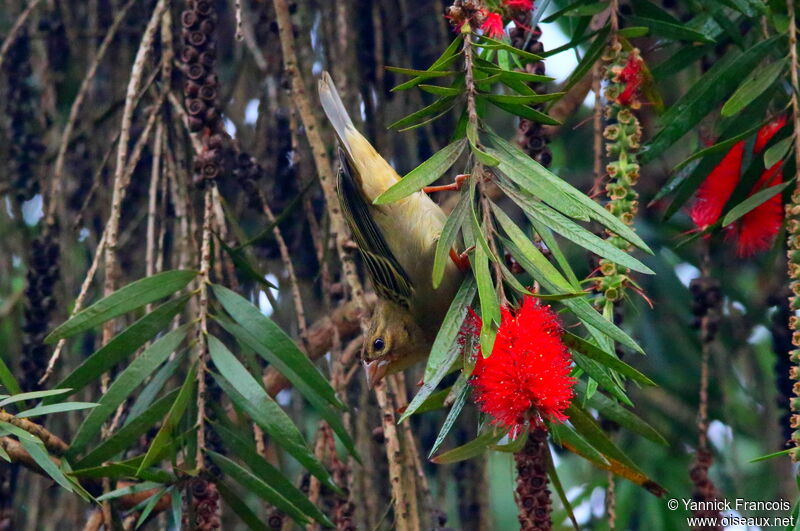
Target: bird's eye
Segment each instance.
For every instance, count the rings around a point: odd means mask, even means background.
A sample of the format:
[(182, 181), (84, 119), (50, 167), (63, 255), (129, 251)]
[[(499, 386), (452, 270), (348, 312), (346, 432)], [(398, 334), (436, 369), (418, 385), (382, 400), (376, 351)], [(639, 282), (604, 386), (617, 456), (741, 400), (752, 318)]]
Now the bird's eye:
[(384, 340), (381, 338), (376, 338), (373, 343), (373, 347), (375, 351), (382, 351), (385, 345)]

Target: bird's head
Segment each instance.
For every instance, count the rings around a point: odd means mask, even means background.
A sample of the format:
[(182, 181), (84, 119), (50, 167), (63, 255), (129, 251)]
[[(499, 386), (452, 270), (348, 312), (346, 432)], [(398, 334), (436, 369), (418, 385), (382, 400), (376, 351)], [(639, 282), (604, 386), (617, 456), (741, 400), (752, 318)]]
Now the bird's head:
[(427, 356), (430, 349), (430, 343), (408, 309), (391, 301), (379, 299), (374, 310), (370, 326), (364, 340), (362, 362), (366, 372), (368, 385), (372, 387), (387, 375), (394, 373), (409, 367)]

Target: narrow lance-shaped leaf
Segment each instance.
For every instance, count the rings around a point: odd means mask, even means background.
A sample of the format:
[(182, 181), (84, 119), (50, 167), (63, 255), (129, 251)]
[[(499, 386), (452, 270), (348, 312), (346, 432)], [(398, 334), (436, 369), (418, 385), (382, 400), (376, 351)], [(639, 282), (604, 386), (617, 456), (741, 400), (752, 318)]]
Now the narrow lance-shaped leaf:
[(185, 287), (197, 275), (197, 271), (177, 270), (171, 270), (138, 280), (118, 290), (78, 313), (50, 333), (45, 339), (45, 343), (53, 343), (63, 338), (70, 337), (99, 325), (107, 321), (170, 295)]
[[(470, 389), (466, 382), (460, 388), (455, 400), (448, 413), (440, 429), (436, 439), (428, 455), (429, 459), (436, 453), (451, 430), (466, 403)], [(459, 378), (465, 380), (463, 373)]]
[(725, 216), (722, 221), (722, 227), (729, 225), (781, 192), (795, 181), (787, 181), (762, 190), (754, 194), (732, 208)]
[[(262, 521), (261, 516), (257, 515), (245, 502), (243, 498), (237, 493), (224, 481), (218, 479), (215, 483), (222, 498), (230, 509), (253, 531), (269, 531), (269, 529)], [(178, 505), (178, 521), (180, 518), (180, 505)]]
[(19, 418), (29, 418), (56, 413), (60, 413), (70, 411), (74, 411), (96, 407), (97, 403), (83, 402), (69, 402), (63, 403), (39, 406), (19, 412), (15, 416)]
[(561, 338), (570, 349), (580, 352), (588, 358), (602, 364), (610, 369), (635, 381), (644, 385), (653, 386), (657, 385), (651, 379), (639, 371), (603, 349), (576, 335), (565, 331)]
[(435, 181), (449, 169), (461, 155), (466, 144), (465, 139), (460, 139), (443, 148), (421, 164), (384, 192), (373, 201), (376, 205), (387, 204), (402, 199), (418, 191)]
[(675, 24), (668, 22), (651, 18), (636, 16), (628, 16), (627, 18), (631, 24), (634, 24), (648, 28), (651, 34), (664, 37), (667, 39), (703, 43), (714, 43), (715, 41), (707, 35), (680, 24)]
[[(544, 288), (551, 292), (560, 293), (571, 291), (572, 286), (542, 254), (516, 224), (500, 209), (493, 205), (495, 215), (506, 233), (512, 240), (506, 242), (506, 246), (522, 267), (541, 283)], [(641, 353), (641, 348), (623, 331), (599, 314), (588, 301), (580, 298), (573, 298), (560, 301), (566, 306), (585, 324), (599, 330), (613, 339)]]
[(123, 427), (114, 433), (75, 464), (75, 468), (88, 468), (96, 466), (107, 460), (112, 458), (120, 452), (128, 448), (137, 441), (138, 437), (147, 432), (157, 422), (163, 418), (175, 400), (179, 390), (175, 389), (154, 403), (148, 408), (138, 415), (129, 420)]
[(280, 493), (258, 477), (245, 469), (230, 459), (220, 454), (210, 450), (206, 450), (207, 454), (211, 459), (222, 471), (227, 476), (231, 477), (244, 487), (266, 501), (284, 512), (300, 525), (304, 526), (310, 523), (310, 520), (298, 509), (294, 505), (287, 502)]
[(196, 384), (196, 378), (197, 364), (192, 364), (182, 385), (176, 398), (172, 404), (168, 413), (155, 437), (153, 439), (142, 462), (139, 466), (138, 472), (141, 472), (160, 461), (160, 452), (169, 444), (178, 425), (193, 395)]
[[(343, 444), (355, 459), (360, 462), (354, 443), (343, 423), (339, 414), (339, 410), (335, 409), (321, 396), (313, 389), (309, 385), (305, 379), (299, 377), (291, 381), (294, 386), (309, 402), (320, 416), (327, 422)], [(252, 350), (271, 363), (278, 361), (275, 365), (284, 375), (293, 373), (286, 373), (281, 370), (285, 365), (273, 355), (271, 351), (250, 332), (241, 326), (217, 316), (216, 321), (228, 332), (232, 335), (243, 345)]]
[(769, 168), (786, 157), (794, 142), (794, 136), (789, 136), (779, 141), (767, 149), (764, 153), (764, 164), (765, 168)]
[(248, 465), (254, 474), (273, 488), (284, 499), (286, 504), (290, 504), (306, 515), (317, 520), (320, 524), (331, 527), (335, 527), (324, 513), (298, 488), (280, 471), (262, 457), (255, 448), (252, 438), (247, 438), (237, 431), (229, 429), (222, 424), (212, 423), (214, 429), (225, 443), (228, 448), (232, 450), (238, 458)]
[(747, 77), (723, 106), (721, 112), (722, 116), (731, 116), (737, 113), (751, 103), (774, 83), (785, 69), (788, 60), (784, 59), (773, 63), (762, 69), (756, 70)]
[(778, 35), (760, 42), (739, 54), (731, 52), (719, 61), (688, 90), (680, 100), (661, 116), (662, 129), (645, 145), (639, 156), (640, 164), (645, 164), (660, 155), (681, 138), (705, 116), (716, 107), (761, 60), (768, 53), (773, 50), (782, 36)]
[(500, 430), (490, 428), (485, 432), (466, 444), (438, 455), (429, 460), (437, 464), (448, 464), (466, 460), (481, 454), (491, 445), (500, 440), (505, 434)]
[(335, 392), (327, 380), (287, 334), (275, 323), (264, 315), (248, 301), (233, 291), (219, 285), (212, 285), (215, 296), (234, 320), (247, 330), (274, 355), (274, 359), (268, 360), (272, 363), (283, 362), (276, 367), (293, 383), (298, 379), (302, 379), (316, 392), (332, 405), (341, 408), (345, 408), (344, 404), (337, 398)]
[(162, 363), (173, 353), (183, 340), (188, 332), (188, 325), (184, 325), (161, 338), (135, 358), (128, 367), (124, 369), (99, 400), (98, 406), (91, 411), (79, 428), (73, 439), (67, 456), (73, 457), (80, 454), (85, 448), (88, 443), (99, 431), (103, 423), (128, 396)]
[(448, 217), (443, 227), (438, 239), (435, 251), (434, 264), (432, 270), (432, 284), (435, 289), (440, 286), (449, 257), (449, 253), (453, 250), (457, 240), (458, 233), (467, 215), (470, 204), (470, 195), (467, 190), (463, 190), (460, 195), (459, 201)]
[(455, 344), (467, 311), (475, 296), (476, 290), (476, 283), (472, 277), (468, 277), (463, 281), (450, 306), (432, 346), (424, 374), (424, 383), (401, 416), (398, 422), (402, 422), (414, 413), (430, 395), (450, 369), (458, 354), (459, 350)]
[(215, 337), (209, 336), (209, 353), (222, 377), (214, 377), (231, 400), (244, 411), (266, 432), (270, 435), (275, 443), (283, 448), (311, 473), (326, 485), (336, 491), (341, 491), (331, 480), (330, 475), (309, 449), (301, 433), (288, 416), (230, 351)]
[(68, 388), (56, 388), (58, 389), (26, 392), (12, 395), (0, 401), (0, 407), (7, 407), (7, 406), (18, 402), (53, 396), (61, 396), (68, 393), (72, 390)]
[[(121, 332), (105, 345), (100, 348), (87, 358), (64, 379), (56, 386), (62, 388), (71, 388), (70, 395), (76, 393), (89, 384), (99, 379), (100, 375), (108, 371), (135, 352), (139, 348), (154, 337), (160, 331), (167, 327), (172, 320), (183, 308), (191, 295), (186, 295), (169, 301), (160, 306), (141, 318)], [(43, 402), (47, 403), (53, 403), (54, 399), (50, 398)]]

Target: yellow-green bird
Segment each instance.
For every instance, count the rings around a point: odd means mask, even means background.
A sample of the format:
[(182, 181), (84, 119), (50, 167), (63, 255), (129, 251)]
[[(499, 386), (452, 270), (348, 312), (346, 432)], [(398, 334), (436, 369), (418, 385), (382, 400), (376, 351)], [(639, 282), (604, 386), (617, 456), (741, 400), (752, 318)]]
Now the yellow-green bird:
[(402, 370), (427, 357), (443, 319), (463, 278), (462, 268), (453, 261), (447, 261), (442, 282), (435, 290), (431, 279), (436, 245), (447, 217), (439, 206), (423, 191), (386, 205), (374, 205), (373, 200), (401, 179), (392, 167), (355, 128), (328, 73), (324, 72), (319, 83), (319, 95), (323, 109), (335, 130), (341, 145), (340, 156), (342, 167), (338, 175), (338, 194), (344, 216), (351, 230), (378, 298), (369, 330), (364, 342), (363, 359), (369, 385), (374, 385), (386, 375)]

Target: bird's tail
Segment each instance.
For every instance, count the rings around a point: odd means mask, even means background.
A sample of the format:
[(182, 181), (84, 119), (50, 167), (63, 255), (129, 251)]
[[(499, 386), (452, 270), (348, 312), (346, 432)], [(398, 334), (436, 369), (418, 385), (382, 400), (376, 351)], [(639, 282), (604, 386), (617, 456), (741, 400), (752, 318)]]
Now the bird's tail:
[(349, 140), (353, 135), (358, 133), (341, 99), (330, 75), (327, 71), (323, 72), (318, 84), (319, 96), (324, 111), (333, 126), (340, 141), (349, 156), (353, 157), (353, 151)]

